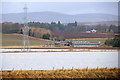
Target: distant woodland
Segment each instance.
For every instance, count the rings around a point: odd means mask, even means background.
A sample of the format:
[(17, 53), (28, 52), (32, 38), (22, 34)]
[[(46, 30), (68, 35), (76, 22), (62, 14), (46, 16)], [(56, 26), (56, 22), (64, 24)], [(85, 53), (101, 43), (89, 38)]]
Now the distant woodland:
[(56, 24), (56, 22), (46, 23), (34, 22), (30, 22), (29, 21), (28, 26), (32, 27), (31, 26), (42, 28), (48, 29), (52, 31), (53, 32), (69, 32), (73, 33), (80, 32), (84, 32), (88, 31), (92, 29), (96, 29), (97, 31), (98, 32), (103, 33), (107, 32), (111, 32), (112, 30), (113, 33), (117, 33), (118, 31), (118, 27), (115, 25), (109, 25), (111, 26), (103, 25), (98, 25), (94, 26), (80, 25), (81, 24), (78, 25), (77, 21), (76, 21), (72, 23), (62, 24), (59, 20)]
[[(103, 38), (107, 36), (104, 34), (98, 34), (101, 33), (117, 33), (118, 31), (118, 26), (114, 25), (109, 25), (111, 26), (105, 25), (97, 25), (93, 26), (83, 25), (78, 24), (80, 25), (78, 25), (77, 21), (76, 21), (72, 23), (62, 24), (59, 20), (56, 24), (56, 22), (47, 23), (33, 22), (29, 22), (28, 25), (30, 27), (29, 30), (29, 36), (38, 37), (36, 38), (50, 39), (50, 37), (64, 38), (78, 38), (76, 37), (81, 38), (95, 38), (99, 37)], [(3, 23), (2, 24), (2, 32), (5, 34), (14, 33), (23, 34), (22, 27), (23, 29), (24, 24), (17, 23), (5, 22)], [(94, 34), (89, 34), (85, 32), (88, 31), (93, 30), (91, 29), (96, 29), (97, 31), (97, 33), (93, 35)]]

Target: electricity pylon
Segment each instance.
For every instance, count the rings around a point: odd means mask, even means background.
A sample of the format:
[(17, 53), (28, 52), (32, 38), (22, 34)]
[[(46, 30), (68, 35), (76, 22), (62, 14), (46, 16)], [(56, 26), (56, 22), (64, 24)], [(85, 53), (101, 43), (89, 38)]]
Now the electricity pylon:
[(23, 7), (24, 11), (24, 20), (23, 33), (23, 51), (27, 50), (28, 52), (30, 50), (29, 43), (29, 34), (28, 36), (29, 32), (28, 22), (27, 13), (27, 8), (28, 10), (26, 3), (24, 9)]

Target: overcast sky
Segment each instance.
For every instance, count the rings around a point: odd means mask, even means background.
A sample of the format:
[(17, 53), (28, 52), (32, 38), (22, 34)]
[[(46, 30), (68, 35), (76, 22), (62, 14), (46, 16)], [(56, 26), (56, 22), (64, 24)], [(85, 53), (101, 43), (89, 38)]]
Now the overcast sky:
[[(120, 1), (120, 0), (29, 0), (29, 2), (116, 2)], [(3, 2), (28, 2), (28, 0), (0, 0)]]
[[(78, 14), (93, 13), (101, 13), (110, 14), (117, 15), (118, 11), (118, 6), (117, 2), (26, 2), (26, 3), (28, 7), (28, 12), (38, 12), (47, 11), (60, 12), (58, 13), (73, 14), (71, 15)], [(23, 12), (23, 9), (25, 2), (2, 2), (2, 13), (19, 13)]]

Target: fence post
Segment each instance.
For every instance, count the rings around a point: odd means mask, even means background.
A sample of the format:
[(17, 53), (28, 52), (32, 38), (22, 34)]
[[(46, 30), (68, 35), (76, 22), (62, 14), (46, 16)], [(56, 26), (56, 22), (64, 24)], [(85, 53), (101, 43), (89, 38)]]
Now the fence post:
[(64, 70), (64, 67), (62, 67), (62, 70)]
[(54, 66), (53, 69), (54, 71)]
[(75, 67), (72, 67), (72, 71), (74, 68)]

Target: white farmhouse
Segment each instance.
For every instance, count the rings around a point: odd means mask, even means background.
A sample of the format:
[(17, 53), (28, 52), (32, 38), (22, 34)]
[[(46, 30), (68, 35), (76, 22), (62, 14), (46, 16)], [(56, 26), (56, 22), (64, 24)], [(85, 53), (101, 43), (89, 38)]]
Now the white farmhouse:
[(94, 29), (91, 30), (92, 33), (96, 33), (98, 31)]

